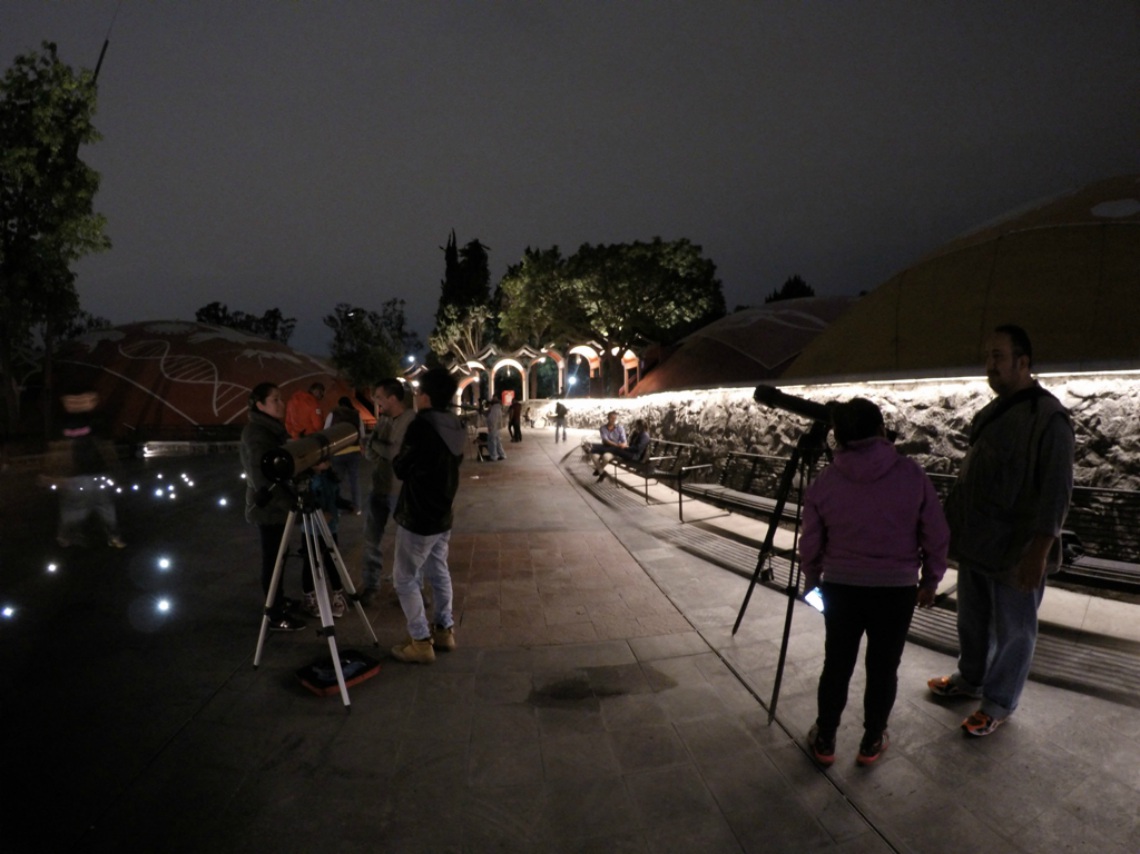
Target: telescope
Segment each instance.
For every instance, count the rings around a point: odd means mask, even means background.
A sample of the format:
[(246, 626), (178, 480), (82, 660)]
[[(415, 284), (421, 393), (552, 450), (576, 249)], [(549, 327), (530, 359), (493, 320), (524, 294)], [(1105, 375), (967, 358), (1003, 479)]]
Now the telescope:
[(339, 423), (319, 432), (291, 441), (280, 447), (269, 450), (261, 458), (261, 471), (269, 480), (279, 483), (291, 480), (314, 466), (329, 460), (338, 452), (359, 440), (358, 430), (353, 424)]
[(772, 386), (758, 385), (754, 393), (754, 399), (758, 402), (771, 407), (780, 409), (821, 423), (830, 427), (831, 419), (831, 406), (791, 395), (787, 394)]

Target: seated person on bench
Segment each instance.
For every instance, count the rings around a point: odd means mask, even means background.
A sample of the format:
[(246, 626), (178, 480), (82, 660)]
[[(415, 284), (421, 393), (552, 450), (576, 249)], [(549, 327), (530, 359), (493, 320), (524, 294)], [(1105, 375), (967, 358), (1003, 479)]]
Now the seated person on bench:
[[(638, 419), (635, 423), (627, 444), (623, 447), (592, 446), (591, 454), (597, 480), (601, 482), (606, 477), (605, 466), (615, 458), (619, 458), (635, 462), (640, 461), (646, 452), (650, 441), (647, 425), (644, 419)], [(594, 447), (600, 448), (597, 452), (593, 451)]]
[(583, 447), (587, 454), (600, 454), (610, 452), (617, 448), (626, 448), (628, 443), (624, 427), (617, 422), (618, 415), (617, 411), (610, 411), (607, 415), (607, 421), (600, 429), (601, 443), (591, 443), (583, 439)]

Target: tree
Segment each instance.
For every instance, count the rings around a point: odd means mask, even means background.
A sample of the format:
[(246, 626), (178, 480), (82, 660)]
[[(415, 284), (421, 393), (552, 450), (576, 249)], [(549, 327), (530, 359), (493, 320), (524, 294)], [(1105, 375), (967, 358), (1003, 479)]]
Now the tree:
[(322, 320), (335, 333), (330, 352), (334, 365), (347, 376), (354, 387), (365, 388), (384, 378), (398, 376), (402, 357), (406, 351), (419, 349), (421, 345), (417, 335), (408, 328), (404, 311), (404, 299), (389, 299), (378, 312), (341, 303), (337, 305), (333, 313)]
[(525, 344), (540, 348), (554, 342), (579, 337), (589, 326), (588, 319), (569, 284), (566, 261), (562, 256), (558, 246), (545, 250), (526, 249), (522, 261), (510, 267), (498, 286), (500, 306), (499, 322), (501, 335), (508, 346), (515, 347)]
[(215, 301), (198, 309), (195, 315), (196, 322), (229, 327), (287, 345), (296, 325), (296, 318), (285, 318), (278, 308), (269, 309), (260, 317), (239, 311), (230, 312), (227, 306), (223, 303)]
[(484, 346), (484, 342), (495, 335), (498, 317), (490, 293), (490, 281), (488, 248), (477, 239), (468, 242), (461, 250), (457, 246), (454, 230), (444, 250), (445, 260), (445, 275), (442, 283), (435, 328), (428, 340), (433, 352), (442, 357), (449, 356), (457, 362), (466, 362), (475, 356)]
[[(607, 391), (613, 394), (621, 384), (621, 355), (628, 349), (651, 342), (670, 343), (724, 314), (725, 307), (721, 283), (715, 276), (715, 263), (702, 257), (701, 248), (684, 239), (667, 242), (658, 237), (649, 242), (593, 246), (587, 243), (562, 264), (555, 248), (544, 253), (528, 249), (522, 263), (511, 268), (500, 287), (503, 294), (502, 327), (513, 335), (552, 335), (558, 340), (591, 340), (601, 346)], [(531, 343), (549, 343), (540, 339)]]
[(104, 233), (105, 218), (92, 210), (101, 177), (79, 158), (79, 148), (100, 138), (91, 121), (97, 104), (94, 77), (89, 71), (77, 72), (59, 60), (55, 44), (43, 42), (41, 51), (19, 56), (0, 82), (0, 374), (4, 379), (5, 409), (9, 425), (16, 423), (19, 414), (18, 361), (21, 353), (35, 348), (33, 331), (38, 326), (46, 359), (50, 359), (54, 341), (80, 310), (71, 264), (83, 256), (109, 248), (110, 242)]
[(765, 304), (783, 300), (795, 299), (815, 296), (814, 290), (798, 275), (793, 275), (787, 279), (779, 290), (774, 290), (765, 300)]

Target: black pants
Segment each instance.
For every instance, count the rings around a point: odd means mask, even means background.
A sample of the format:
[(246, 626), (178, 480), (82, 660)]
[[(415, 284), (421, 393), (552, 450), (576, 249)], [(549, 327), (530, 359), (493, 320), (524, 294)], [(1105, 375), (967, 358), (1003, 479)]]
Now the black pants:
[(521, 427), (519, 421), (509, 421), (508, 425), (508, 429), (512, 442), (521, 442), (522, 440)]
[(818, 724), (822, 736), (833, 737), (839, 725), (847, 700), (849, 682), (856, 663), (862, 636), (867, 635), (867, 648), (865, 656), (866, 686), (864, 697), (864, 730), (874, 739), (886, 728), (897, 690), (897, 672), (916, 601), (916, 587), (862, 587), (824, 582), (821, 586), (826, 631), (825, 661), (818, 688)]

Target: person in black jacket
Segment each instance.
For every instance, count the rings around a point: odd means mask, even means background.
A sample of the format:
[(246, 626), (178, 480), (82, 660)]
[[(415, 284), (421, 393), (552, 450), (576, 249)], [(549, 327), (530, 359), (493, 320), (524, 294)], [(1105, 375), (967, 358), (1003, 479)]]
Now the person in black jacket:
[[(283, 538), (289, 513), (293, 506), (293, 499), (287, 490), (276, 487), (262, 471), (261, 460), (266, 452), (285, 444), (290, 439), (284, 423), (286, 407), (278, 387), (270, 382), (262, 382), (253, 388), (249, 397), (249, 420), (242, 432), (240, 454), (246, 482), (246, 505), (245, 514), (247, 521), (258, 526), (261, 550), (261, 579), (263, 591), (268, 595), (280, 545)], [(269, 614), (269, 628), (274, 631), (295, 631), (305, 628), (305, 622), (286, 613), (289, 602), (284, 595), (283, 580), (279, 584)]]
[[(426, 371), (414, 398), (417, 414), (408, 427), (400, 450), (392, 462), (393, 471), (403, 482), (393, 517), (397, 525), (393, 569), (394, 583), (408, 626), (408, 638), (390, 651), (397, 660), (426, 664), (435, 661), (435, 650), (448, 651), (456, 648), (452, 611), (452, 588), (448, 562), (449, 542), (453, 519), (452, 506), (459, 482), (459, 470), (467, 435), (457, 416), (448, 409), (457, 388), (456, 380), (443, 368)], [(432, 587), (434, 619), (429, 627), (421, 587), (425, 582)]]

